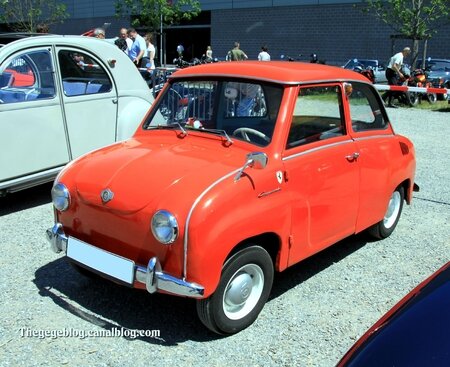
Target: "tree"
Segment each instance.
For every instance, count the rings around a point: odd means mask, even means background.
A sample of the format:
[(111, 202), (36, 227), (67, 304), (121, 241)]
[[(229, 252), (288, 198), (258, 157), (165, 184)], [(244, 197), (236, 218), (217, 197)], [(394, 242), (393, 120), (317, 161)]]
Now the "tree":
[(117, 0), (115, 4), (116, 10), (116, 15), (120, 17), (127, 16), (133, 16), (131, 24), (135, 27), (140, 26), (148, 28), (153, 31), (155, 31), (161, 27), (161, 19), (164, 26), (173, 24), (178, 22), (181, 20), (189, 20), (196, 16), (200, 13), (200, 3), (196, 0), (179, 0), (173, 1), (169, 0)]
[(56, 0), (0, 0), (0, 22), (5, 23), (15, 31), (32, 32), (36, 31), (38, 24), (44, 25), (48, 27), (49, 25), (63, 22), (69, 15), (65, 4), (63, 4)]
[(412, 59), (412, 66), (415, 67), (419, 49), (419, 40), (429, 40), (436, 32), (439, 27), (450, 21), (450, 0), (368, 0), (365, 11), (377, 17), (396, 31), (405, 37), (413, 40)]

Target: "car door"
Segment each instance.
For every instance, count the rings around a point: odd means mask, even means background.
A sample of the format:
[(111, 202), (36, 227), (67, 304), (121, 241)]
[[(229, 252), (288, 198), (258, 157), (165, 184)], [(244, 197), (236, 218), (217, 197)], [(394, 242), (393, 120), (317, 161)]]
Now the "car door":
[(378, 93), (368, 84), (352, 82), (352, 93), (348, 96), (349, 116), (351, 123), (351, 135), (354, 140), (360, 155), (358, 159), (360, 168), (360, 188), (359, 192), (360, 212), (356, 228), (357, 233), (382, 219), (386, 211), (389, 198), (394, 188), (390, 186), (390, 182), (392, 166), (392, 158), (398, 155), (400, 148), (390, 125), (383, 105)]
[(64, 110), (70, 145), (71, 154), (73, 159), (89, 151), (116, 142), (117, 118), (117, 90), (110, 73), (104, 62), (98, 57), (84, 50), (80, 50), (73, 48), (57, 47), (59, 74), (59, 82), (63, 91), (62, 96), (64, 103)]
[(67, 146), (60, 96), (55, 86), (53, 53), (50, 47), (37, 47), (8, 55), (5, 59), (0, 60), (0, 74), (2, 75), (0, 85), (0, 150), (0, 188), (3, 184), (8, 187), (11, 180), (24, 180), (26, 176), (33, 175), (32, 179), (36, 180), (52, 171), (54, 175), (60, 167), (69, 161), (69, 154)]
[(340, 84), (301, 87), (299, 90), (283, 157), (286, 173), (286, 189), (291, 193), (292, 225), (290, 243), (289, 266), (353, 233), (355, 228), (358, 206), (359, 176), (358, 159), (358, 149), (346, 130), (342, 95)]

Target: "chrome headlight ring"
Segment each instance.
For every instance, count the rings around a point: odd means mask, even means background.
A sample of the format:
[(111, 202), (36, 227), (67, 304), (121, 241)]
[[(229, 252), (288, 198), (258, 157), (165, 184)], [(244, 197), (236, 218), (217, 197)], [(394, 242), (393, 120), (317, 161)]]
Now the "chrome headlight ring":
[(151, 222), (151, 229), (154, 236), (159, 242), (163, 244), (168, 245), (172, 243), (177, 239), (179, 232), (178, 222), (173, 214), (166, 210), (158, 210), (153, 216)]
[(69, 191), (65, 185), (61, 183), (56, 183), (53, 187), (51, 191), (52, 201), (55, 208), (59, 211), (63, 211), (67, 210), (70, 205), (71, 200)]

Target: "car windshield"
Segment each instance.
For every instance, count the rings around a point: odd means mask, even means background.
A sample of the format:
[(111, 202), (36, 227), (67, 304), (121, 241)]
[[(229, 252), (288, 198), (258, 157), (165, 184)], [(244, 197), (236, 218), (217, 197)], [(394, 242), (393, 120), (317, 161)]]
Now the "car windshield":
[(268, 145), (271, 141), (282, 97), (283, 86), (259, 81), (227, 79), (229, 80), (191, 80), (175, 81), (171, 83), (159, 100), (158, 104), (144, 125), (145, 129), (168, 128), (182, 129), (188, 131), (195, 130), (206, 134), (219, 133), (232, 138), (246, 141), (255, 145), (262, 146)]

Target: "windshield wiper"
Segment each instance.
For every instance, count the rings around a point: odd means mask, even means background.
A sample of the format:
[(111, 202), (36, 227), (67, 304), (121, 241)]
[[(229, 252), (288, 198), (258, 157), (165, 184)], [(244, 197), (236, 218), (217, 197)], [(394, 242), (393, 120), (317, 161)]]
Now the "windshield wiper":
[(171, 123), (162, 125), (162, 124), (155, 125), (147, 127), (149, 128), (147, 129), (170, 129), (179, 128), (184, 135), (188, 135), (188, 134), (185, 128), (178, 122), (173, 122)]
[(224, 137), (227, 141), (227, 143), (231, 145), (233, 142), (225, 130), (216, 129), (202, 128), (203, 129), (199, 129), (199, 131), (203, 131), (210, 132), (216, 134), (218, 134)]

